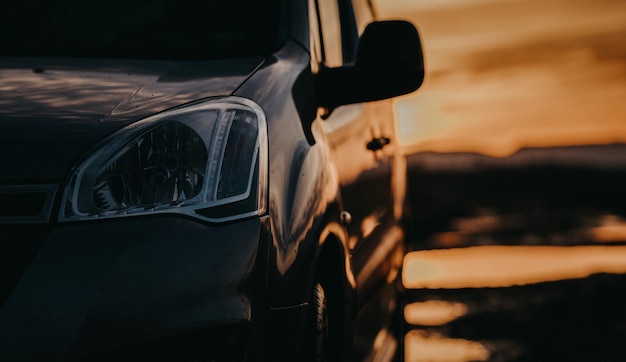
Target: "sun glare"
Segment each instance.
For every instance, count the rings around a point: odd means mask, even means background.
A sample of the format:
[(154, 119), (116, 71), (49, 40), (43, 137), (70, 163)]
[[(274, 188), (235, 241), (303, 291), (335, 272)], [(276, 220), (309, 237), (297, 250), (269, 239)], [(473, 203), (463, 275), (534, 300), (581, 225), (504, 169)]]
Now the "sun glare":
[(544, 246), (478, 246), (466, 248), (418, 251), (407, 254), (404, 260), (403, 284), (408, 288), (447, 289), (470, 288), (505, 287), (571, 279), (585, 278), (594, 274), (603, 273), (622, 274), (626, 273), (626, 246), (570, 246), (566, 247)]
[(473, 0), (417, 1), (379, 1), (379, 9), (383, 16), (391, 18), (409, 18), (419, 27), (423, 41), (427, 71), (424, 86), (417, 93), (398, 101), (399, 139), (409, 152), (429, 151), (446, 152), (476, 152), (497, 156), (507, 156), (524, 147), (551, 147), (626, 142), (626, 128), (624, 121), (626, 110), (626, 45), (622, 38), (626, 28), (626, 2), (606, 1), (517, 1)]

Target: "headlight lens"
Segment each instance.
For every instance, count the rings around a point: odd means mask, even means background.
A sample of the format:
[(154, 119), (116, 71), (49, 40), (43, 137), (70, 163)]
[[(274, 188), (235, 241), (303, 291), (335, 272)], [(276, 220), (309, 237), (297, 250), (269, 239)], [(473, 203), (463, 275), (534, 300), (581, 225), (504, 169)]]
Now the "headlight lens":
[(267, 142), (265, 116), (260, 107), (251, 101), (236, 97), (228, 97), (178, 109), (147, 118), (122, 129), (106, 140), (100, 148), (75, 169), (66, 188), (63, 208), (59, 219), (64, 221), (160, 213), (181, 213), (211, 221), (226, 221), (264, 213), (267, 182)]

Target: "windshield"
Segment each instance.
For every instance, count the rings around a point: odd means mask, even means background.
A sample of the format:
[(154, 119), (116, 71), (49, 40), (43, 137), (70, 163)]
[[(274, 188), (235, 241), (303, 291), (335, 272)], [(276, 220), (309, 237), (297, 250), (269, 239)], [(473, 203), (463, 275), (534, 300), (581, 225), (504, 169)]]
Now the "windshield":
[(275, 50), (278, 18), (278, 0), (122, 0), (24, 0), (3, 4), (0, 16), (0, 55), (23, 56), (35, 56), (124, 57), (160, 59), (206, 59), (242, 56), (265, 55)]

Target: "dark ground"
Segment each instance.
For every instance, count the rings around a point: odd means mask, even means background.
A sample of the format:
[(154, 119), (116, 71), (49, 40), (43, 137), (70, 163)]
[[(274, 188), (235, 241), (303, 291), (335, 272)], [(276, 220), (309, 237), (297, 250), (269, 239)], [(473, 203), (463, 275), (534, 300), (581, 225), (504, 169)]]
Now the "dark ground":
[[(571, 246), (599, 243), (590, 238), (588, 230), (599, 225), (606, 216), (626, 219), (626, 145), (610, 145), (559, 149), (525, 150), (511, 157), (498, 159), (469, 154), (445, 154), (423, 153), (409, 156), (410, 203), (412, 211), (410, 237), (412, 250), (482, 245), (548, 245)], [(626, 361), (626, 275), (597, 274), (585, 279), (567, 280), (504, 288), (408, 290), (405, 302), (439, 300), (466, 304), (468, 312), (465, 316), (439, 327), (405, 326), (405, 332), (418, 329), (429, 335), (479, 342), (490, 352), (489, 361)], [(463, 230), (459, 219), (486, 217), (491, 222), (471, 230)], [(445, 238), (439, 237), (450, 231), (463, 234), (462, 238)], [(624, 245), (625, 240), (613, 240), (611, 245)], [(424, 361), (414, 356), (407, 356), (406, 361)]]

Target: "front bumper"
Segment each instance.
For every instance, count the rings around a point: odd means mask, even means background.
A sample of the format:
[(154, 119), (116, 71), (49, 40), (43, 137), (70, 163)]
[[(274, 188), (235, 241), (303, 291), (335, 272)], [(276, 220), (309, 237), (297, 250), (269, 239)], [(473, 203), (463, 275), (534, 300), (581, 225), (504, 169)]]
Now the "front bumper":
[[(160, 216), (111, 220), (95, 222), (59, 224), (49, 232), (24, 273), (8, 296), (0, 312), (0, 354), (3, 360), (19, 361), (42, 360), (79, 360), (95, 356), (106, 356), (115, 351), (141, 353), (141, 346), (167, 346), (163, 341), (182, 347), (176, 340), (187, 343), (206, 334), (227, 336), (217, 330), (233, 330), (234, 339), (240, 340), (252, 322), (252, 311), (265, 282), (265, 266), (259, 265), (259, 246), (263, 244), (265, 218), (247, 220), (228, 225), (208, 226), (191, 219), (173, 216)], [(1, 240), (9, 244), (13, 240)]]

